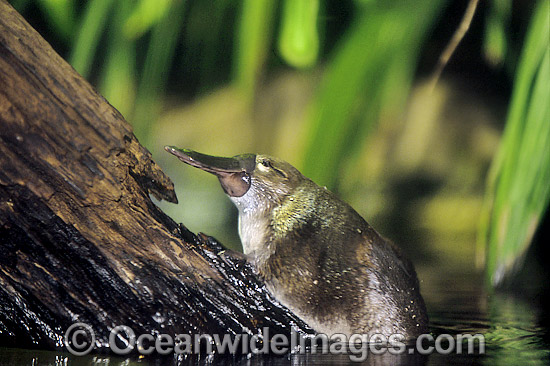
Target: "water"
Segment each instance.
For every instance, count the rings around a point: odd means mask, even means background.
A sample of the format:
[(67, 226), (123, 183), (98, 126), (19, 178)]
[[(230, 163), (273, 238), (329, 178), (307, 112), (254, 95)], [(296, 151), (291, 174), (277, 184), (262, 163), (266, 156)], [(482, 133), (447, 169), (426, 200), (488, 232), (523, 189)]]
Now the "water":
[(482, 333), (485, 338), (485, 354), (461, 355), (454, 354), (444, 355), (432, 354), (428, 359), (427, 365), (460, 364), (501, 365), (546, 365), (550, 364), (550, 335), (548, 327), (548, 309), (543, 308), (546, 300), (533, 295), (529, 298), (510, 293), (488, 293), (483, 286), (483, 278), (481, 274), (457, 272), (447, 273), (441, 269), (445, 275), (424, 284), (425, 290), (425, 298), (429, 306), (431, 329), (436, 334), (448, 333), (452, 334), (471, 333)]
[[(380, 355), (368, 352), (363, 364), (372, 365), (513, 365), (550, 365), (550, 339), (548, 326), (548, 311), (545, 307), (544, 300), (536, 296), (522, 297), (504, 293), (488, 294), (482, 284), (482, 276), (471, 270), (451, 270), (447, 268), (418, 268), (419, 275), (422, 280), (422, 290), (429, 310), (432, 334), (434, 338), (441, 334), (449, 334), (455, 337), (460, 334), (483, 334), (485, 338), (485, 352), (480, 355), (480, 347), (475, 346), (473, 354), (468, 354), (465, 346), (462, 353), (452, 352), (445, 354), (434, 353), (427, 355), (422, 355), (417, 352), (409, 355), (409, 349), (402, 355), (393, 355), (388, 352)], [(291, 364), (336, 365), (358, 364), (350, 360), (350, 355), (293, 354), (281, 356), (225, 357), (198, 356), (176, 359), (172, 356), (163, 358), (153, 357), (135, 357), (131, 358), (117, 357), (100, 354), (77, 357), (65, 352), (42, 351), (0, 348), (0, 366), (39, 365), (60, 365), (177, 365), (202, 364), (281, 365)], [(434, 346), (433, 342), (424, 344), (424, 347)], [(441, 343), (445, 350), (449, 343)]]

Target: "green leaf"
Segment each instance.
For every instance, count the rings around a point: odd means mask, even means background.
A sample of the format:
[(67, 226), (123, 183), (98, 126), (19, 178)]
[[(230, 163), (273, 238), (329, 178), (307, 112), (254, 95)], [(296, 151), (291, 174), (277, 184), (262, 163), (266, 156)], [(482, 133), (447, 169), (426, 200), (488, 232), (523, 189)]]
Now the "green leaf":
[(283, 7), (281, 29), (279, 37), (279, 51), (284, 60), (289, 64), (298, 68), (305, 68), (313, 66), (316, 62), (318, 56), (319, 46), (319, 39), (317, 27), (317, 20), (319, 8), (319, 0), (286, 0)]
[(382, 112), (397, 113), (403, 108), (423, 39), (443, 8), (444, 1), (433, 1), (423, 0), (414, 2), (402, 1), (380, 4), (365, 5), (328, 63), (326, 72), (312, 104), (306, 129), (304, 158), (301, 166), (303, 173), (318, 183), (333, 189), (337, 187), (339, 174), (342, 168), (342, 161), (349, 161), (365, 142), (369, 132)]
[(113, 0), (93, 0), (88, 2), (85, 12), (81, 21), (81, 25), (75, 38), (72, 51), (69, 57), (69, 62), (83, 77), (88, 78), (100, 37), (104, 30), (105, 24), (109, 18), (114, 2)]
[(550, 50), (549, 46), (550, 22), (548, 16), (550, 10), (548, 1), (540, 1), (534, 12), (520, 60), (514, 84), (511, 104), (502, 140), (489, 172), (485, 199), (481, 217), (478, 238), (478, 246), (482, 248), (486, 247), (486, 263), (488, 280), (494, 286), (498, 285), (518, 267), (548, 206), (550, 199), (550, 125), (550, 83)]
[(57, 33), (66, 41), (70, 41), (75, 25), (74, 1), (70, 0), (39, 0), (38, 3), (44, 11), (47, 19), (54, 28)]
[(173, 0), (140, 0), (134, 7), (131, 13), (126, 20), (124, 26), (124, 31), (127, 38), (132, 39), (138, 38), (150, 29), (162, 19), (170, 8)]
[(132, 110), (134, 105), (135, 95), (135, 89), (136, 67), (135, 62), (136, 56), (134, 43), (127, 39), (122, 29), (122, 20), (126, 18), (131, 9), (132, 2), (129, 0), (119, 0), (116, 4), (115, 13), (112, 19), (111, 25), (112, 33), (108, 47), (107, 59), (103, 69), (102, 78), (100, 84), (100, 91), (105, 98), (127, 118)]
[(270, 44), (270, 39), (276, 2), (272, 0), (244, 0), (242, 6), (241, 15), (239, 23), (239, 27), (236, 36), (236, 48), (234, 60), (234, 79), (236, 84), (241, 90), (248, 101), (253, 100), (257, 80), (261, 72)]
[(506, 31), (511, 13), (511, 0), (492, 0), (490, 10), (487, 16), (483, 47), (485, 57), (492, 65), (498, 65), (503, 63), (507, 52), (507, 42)]
[(136, 135), (146, 147), (148, 144), (151, 125), (159, 114), (161, 105), (161, 100), (169, 74), (171, 62), (173, 58), (179, 36), (181, 32), (183, 23), (185, 6), (185, 1), (174, 1), (163, 19), (153, 28), (147, 51), (147, 54), (137, 93), (135, 108), (132, 117), (132, 124)]

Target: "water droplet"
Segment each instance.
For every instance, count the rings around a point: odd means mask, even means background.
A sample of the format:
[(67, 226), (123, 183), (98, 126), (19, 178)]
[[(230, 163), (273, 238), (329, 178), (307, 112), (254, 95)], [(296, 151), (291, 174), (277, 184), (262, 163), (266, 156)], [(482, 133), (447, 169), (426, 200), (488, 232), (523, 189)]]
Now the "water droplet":
[(163, 316), (158, 312), (156, 312), (153, 316), (153, 320), (158, 323), (160, 324), (164, 322), (166, 320), (164, 316)]

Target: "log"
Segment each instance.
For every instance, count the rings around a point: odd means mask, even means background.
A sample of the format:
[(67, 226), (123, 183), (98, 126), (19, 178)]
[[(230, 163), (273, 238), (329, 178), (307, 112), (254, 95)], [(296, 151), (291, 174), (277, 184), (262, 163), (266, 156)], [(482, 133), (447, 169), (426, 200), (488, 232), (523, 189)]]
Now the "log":
[(256, 334), (268, 326), (271, 334), (288, 332), (292, 326), (299, 332), (312, 333), (311, 329), (273, 299), (247, 263), (228, 252), (214, 239), (203, 234), (195, 235), (165, 215), (150, 199), (150, 195), (172, 202), (177, 202), (172, 182), (153, 161), (151, 155), (136, 139), (129, 123), (51, 48), (43, 38), (4, 0), (0, 0), (0, 331), (0, 346), (51, 348), (63, 347), (64, 335), (69, 326), (76, 322), (85, 322), (94, 329), (98, 346), (106, 346), (110, 329), (118, 325), (130, 326), (136, 333), (160, 334)]

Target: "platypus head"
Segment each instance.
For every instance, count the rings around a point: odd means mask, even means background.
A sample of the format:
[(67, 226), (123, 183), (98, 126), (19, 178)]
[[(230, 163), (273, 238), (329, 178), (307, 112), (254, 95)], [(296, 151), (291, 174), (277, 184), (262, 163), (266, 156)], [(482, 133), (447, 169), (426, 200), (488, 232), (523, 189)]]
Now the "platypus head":
[(275, 209), (280, 208), (287, 199), (305, 191), (301, 189), (302, 185), (311, 181), (290, 164), (282, 160), (265, 155), (249, 154), (244, 154), (231, 157), (218, 157), (202, 154), (192, 150), (166, 146), (165, 150), (176, 156), (182, 161), (190, 165), (211, 173), (217, 176), (223, 189), (239, 210), (239, 230), (245, 253), (259, 249), (266, 230), (266, 226), (273, 226), (273, 213)]

